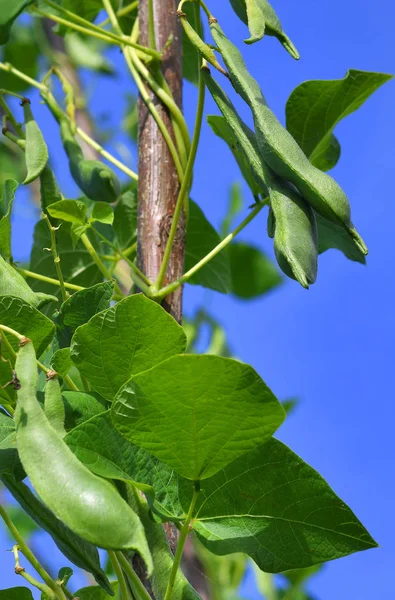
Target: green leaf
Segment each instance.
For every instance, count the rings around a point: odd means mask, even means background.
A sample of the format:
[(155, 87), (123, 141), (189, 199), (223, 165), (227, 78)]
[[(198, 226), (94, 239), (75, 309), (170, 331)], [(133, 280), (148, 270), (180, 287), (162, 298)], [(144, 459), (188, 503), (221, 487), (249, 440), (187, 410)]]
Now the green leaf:
[(196, 552), (198, 558), (203, 567), (203, 571), (209, 583), (211, 594), (217, 600), (236, 600), (240, 597), (237, 594), (244, 577), (247, 565), (247, 556), (243, 554), (234, 554), (227, 556), (217, 556), (208, 551), (195, 536), (193, 540), (193, 546)]
[(60, 521), (53, 514), (32, 492), (24, 483), (17, 483), (14, 478), (7, 475), (3, 475), (2, 480), (4, 484), (25, 511), (37, 524), (40, 527), (49, 533), (60, 550), (72, 563), (88, 572), (92, 574), (98, 584), (109, 593), (112, 594), (112, 589), (108, 580), (100, 565), (99, 555), (96, 547), (81, 538), (75, 534)]
[[(75, 593), (75, 597), (81, 600), (108, 600), (108, 594), (104, 590), (97, 586), (91, 586), (80, 589)], [(113, 589), (113, 594), (117, 593), (118, 587), (118, 582), (110, 582)]]
[[(10, 40), (5, 47), (3, 52), (2, 61), (6, 63), (11, 63), (13, 67), (21, 71), (32, 79), (36, 79), (38, 75), (38, 66), (39, 48), (33, 28), (15, 25), (12, 29)], [(19, 78), (11, 73), (2, 71), (1, 78), (1, 87), (9, 91), (17, 93), (25, 92), (31, 86), (27, 82)]]
[[(11, 296), (0, 296), (0, 323), (14, 329), (19, 333), (29, 338), (33, 341), (33, 343), (38, 357), (42, 354), (51, 341), (55, 333), (54, 323), (39, 311), (19, 298), (15, 298)], [(8, 336), (9, 342), (17, 349), (18, 341)]]
[(16, 441), (15, 432), (15, 427), (13, 419), (4, 413), (5, 412), (0, 411), (0, 449), (6, 449), (15, 448)]
[(137, 97), (131, 94), (127, 94), (126, 99), (127, 103), (126, 108), (124, 115), (123, 124), (122, 128), (128, 135), (133, 142), (137, 144), (138, 136), (138, 110)]
[(160, 305), (139, 294), (124, 299), (113, 307), (100, 313), (92, 318), (89, 323), (80, 327), (74, 335), (71, 347), (71, 357), (81, 373), (98, 393), (108, 400), (112, 399), (121, 386), (133, 375), (150, 368), (173, 355), (184, 351), (186, 344), (186, 338), (182, 329), (177, 323)]
[(0, 141), (0, 186), (2, 187), (7, 179), (13, 179), (19, 182), (23, 181), (25, 168), (24, 163), (24, 154), (14, 145), (6, 145)]
[(234, 460), (267, 440), (282, 423), (285, 414), (279, 402), (252, 367), (231, 359), (207, 355), (178, 355), (149, 370), (134, 376), (117, 394), (112, 409), (112, 419), (118, 430), (130, 441), (146, 450), (171, 467), (182, 476), (192, 480), (206, 479)]
[(27, 175), (23, 182), (25, 185), (37, 179), (45, 168), (48, 161), (48, 149), (42, 133), (31, 111), (30, 100), (24, 98), (21, 103), (23, 107), (26, 142), (25, 153), (25, 158), (27, 170)]
[(40, 183), (41, 205), (43, 211), (48, 212), (47, 210), (48, 206), (64, 199), (58, 186), (56, 178), (51, 168), (47, 164), (40, 176)]
[(51, 359), (50, 368), (55, 371), (63, 378), (67, 375), (74, 365), (70, 355), (70, 348), (61, 348), (54, 353)]
[(9, 39), (11, 27), (18, 16), (30, 5), (35, 1), (33, 0), (12, 0), (10, 3), (10, 0), (0, 0), (0, 45), (3, 45), (7, 43)]
[[(7, 506), (7, 513), (9, 517), (12, 521), (19, 532), (28, 544), (29, 540), (33, 533), (39, 531), (39, 529), (34, 521), (18, 506), (12, 505)], [(7, 531), (9, 537), (13, 540), (12, 534)]]
[(13, 419), (0, 410), (0, 476), (7, 473), (15, 476), (15, 478), (19, 480), (24, 478), (25, 474), (22, 466), (20, 462), (16, 448), (16, 436), (15, 427)]
[(229, 245), (228, 250), (232, 276), (232, 293), (238, 297), (244, 299), (248, 299), (255, 298), (264, 294), (275, 288), (282, 283), (283, 279), (274, 265), (260, 249), (242, 242), (235, 242)]
[(69, 567), (64, 567), (59, 570), (58, 575), (58, 580), (62, 581), (63, 585), (67, 585), (68, 582), (73, 575), (73, 570)]
[[(191, 200), (189, 201), (189, 216), (186, 237), (185, 272), (193, 267), (220, 243), (221, 239), (216, 231), (207, 219), (198, 205)], [(188, 280), (188, 283), (199, 285), (223, 293), (228, 293), (231, 287), (229, 261), (226, 252), (220, 252), (207, 264)]]
[[(61, 259), (61, 265), (63, 276), (66, 282), (70, 282), (85, 287), (89, 287), (101, 281), (103, 277), (90, 255), (81, 242), (77, 243), (75, 247), (72, 247), (70, 235), (70, 224), (64, 223), (57, 232), (57, 249)], [(51, 246), (51, 242), (48, 227), (45, 221), (41, 220), (36, 225), (34, 232), (34, 239), (30, 262), (30, 270), (37, 273), (53, 278), (57, 279), (57, 274), (52, 254), (43, 249)], [(53, 285), (33, 279), (28, 279), (29, 283), (34, 290), (50, 293), (54, 293), (56, 289)]]
[(74, 293), (71, 297), (62, 304), (55, 320), (57, 327), (57, 338), (60, 348), (64, 348), (70, 346), (72, 337), (76, 329), (80, 326), (86, 323), (96, 314), (110, 307), (111, 300), (114, 289), (114, 282), (104, 282)]
[(4, 186), (3, 194), (0, 200), (0, 254), (8, 261), (12, 258), (11, 239), (11, 212), (16, 190), (19, 184), (15, 180), (9, 179), (5, 181)]
[(355, 70), (349, 70), (343, 79), (335, 80), (314, 80), (305, 82), (300, 85), (291, 93), (286, 106), (286, 120), (287, 128), (314, 165), (324, 171), (331, 169), (336, 165), (340, 155), (340, 147), (333, 135), (334, 128), (342, 119), (356, 111), (378, 88), (391, 79), (393, 75)]
[(248, 25), (251, 36), (245, 43), (250, 44), (258, 41), (263, 38), (264, 34), (276, 37), (293, 58), (298, 59), (300, 58), (299, 54), (292, 42), (283, 30), (279, 19), (268, 0), (229, 0), (236, 13), (243, 22)]
[[(0, 590), (0, 600), (33, 600), (32, 592), (28, 588), (22, 587), (15, 587), (7, 589)], [(1, 28), (0, 31), (1, 33)]]
[(137, 188), (135, 187), (122, 194), (114, 210), (114, 219), (113, 228), (116, 235), (115, 242), (119, 249), (124, 250), (136, 242), (137, 236)]
[(87, 206), (83, 202), (76, 200), (62, 200), (53, 203), (47, 207), (48, 212), (52, 217), (75, 224), (84, 225), (86, 221)]
[(318, 231), (318, 250), (320, 254), (329, 249), (338, 249), (349, 259), (362, 264), (366, 264), (366, 257), (351, 239), (344, 229), (329, 221), (317, 213), (315, 213)]
[(314, 565), (314, 566), (303, 569), (290, 570), (285, 573), (284, 572), (284, 576), (293, 586), (297, 586), (309, 579), (323, 569), (321, 563), (319, 565)]
[[(109, 410), (92, 418), (71, 431), (65, 436), (65, 441), (78, 459), (94, 473), (108, 479), (123, 481), (133, 485), (144, 493), (151, 506), (155, 505), (162, 514), (179, 516), (179, 504), (176, 500), (177, 488), (177, 477), (173, 477), (170, 469), (161, 463), (147, 452), (127, 441), (114, 427), (111, 421)], [(158, 491), (158, 501), (154, 500)]]
[(77, 427), (95, 416), (100, 414), (107, 409), (108, 405), (100, 396), (85, 392), (63, 391), (62, 395), (65, 406), (66, 415), (65, 424), (66, 431), (69, 431)]
[[(323, 478), (285, 445), (273, 438), (264, 445), (228, 466), (211, 479), (203, 483), (197, 507), (198, 518), (194, 523), (194, 528), (199, 538), (206, 547), (216, 554), (222, 555), (242, 551), (252, 557), (260, 569), (268, 573), (276, 573), (297, 568), (303, 568), (377, 546), (375, 542), (347, 505), (339, 499)], [(180, 489), (180, 497), (183, 507), (188, 506), (192, 494), (188, 486), (181, 480), (185, 490)]]
[(91, 37), (82, 35), (78, 33), (69, 31), (64, 40), (68, 56), (76, 68), (84, 68), (97, 73), (109, 75), (114, 75), (114, 70), (109, 60), (104, 55), (104, 45), (101, 41)]
[(114, 212), (112, 208), (108, 203), (98, 201), (94, 204), (90, 221), (97, 221), (106, 224), (112, 225), (114, 221)]

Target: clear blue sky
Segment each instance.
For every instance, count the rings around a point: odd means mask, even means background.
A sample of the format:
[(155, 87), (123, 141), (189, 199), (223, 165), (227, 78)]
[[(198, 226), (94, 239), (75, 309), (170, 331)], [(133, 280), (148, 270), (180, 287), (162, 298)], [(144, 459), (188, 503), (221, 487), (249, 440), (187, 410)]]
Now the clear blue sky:
[[(300, 406), (279, 432), (279, 437), (323, 475), (335, 490), (352, 508), (378, 542), (381, 548), (330, 563), (311, 583), (311, 591), (321, 600), (363, 600), (390, 598), (392, 583), (389, 575), (395, 563), (395, 533), (392, 516), (395, 491), (393, 460), (394, 388), (394, 349), (395, 331), (393, 257), (395, 210), (394, 185), (395, 84), (389, 83), (377, 92), (358, 113), (347, 118), (336, 131), (342, 146), (342, 157), (333, 174), (351, 198), (354, 221), (370, 248), (367, 268), (350, 262), (334, 250), (321, 257), (318, 281), (308, 292), (290, 280), (264, 299), (246, 303), (215, 294), (211, 296), (211, 307), (225, 325), (235, 354), (253, 365), (280, 399), (296, 395), (302, 400)], [(379, 0), (372, 4), (366, 0), (272, 0), (285, 28), (298, 47), (302, 59), (298, 62), (293, 61), (273, 37), (251, 47), (243, 46), (248, 65), (261, 84), (270, 106), (283, 121), (285, 101), (293, 88), (304, 80), (341, 78), (349, 68), (393, 73), (395, 62), (393, 39), (394, 8), (392, 0)], [(214, 137), (206, 124), (204, 128), (194, 181), (193, 196), (201, 205), (214, 224), (218, 225), (225, 211), (230, 186), (239, 176), (233, 160), (222, 142)], [(116, 80), (106, 80), (99, 86), (88, 77), (89, 90), (94, 114), (113, 111), (108, 126), (117, 127), (122, 113), (119, 86), (133, 89), (125, 74)], [(34, 212), (19, 195), (15, 223), (14, 255), (20, 259), (28, 257)], [(44, 108), (37, 107), (36, 112), (51, 148), (59, 158), (57, 169), (69, 195), (76, 191), (68, 181), (53, 121)], [(229, 36), (240, 43), (247, 31), (225, 2), (212, 2), (210, 6)], [(241, 236), (271, 253), (271, 245), (267, 238), (265, 219), (262, 215)], [(13, 574), (11, 555), (2, 552), (11, 545), (0, 535), (1, 587), (21, 584)], [(184, 295), (187, 313), (203, 298), (203, 290), (189, 287)], [(191, 123), (195, 104), (195, 91), (187, 85), (185, 96), (186, 112)], [(252, 586), (244, 586), (244, 597), (254, 598)], [(209, 100), (207, 107), (209, 114), (217, 112)], [(113, 51), (112, 56), (120, 65), (118, 53)]]

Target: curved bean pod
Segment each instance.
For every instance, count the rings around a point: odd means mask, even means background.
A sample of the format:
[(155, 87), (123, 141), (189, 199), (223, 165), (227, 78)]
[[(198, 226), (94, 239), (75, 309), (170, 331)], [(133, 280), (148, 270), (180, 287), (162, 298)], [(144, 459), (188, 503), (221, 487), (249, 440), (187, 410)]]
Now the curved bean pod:
[(20, 388), (17, 393), (17, 404), (15, 415), (17, 446), (20, 458), (25, 470), (38, 494), (47, 507), (66, 525), (79, 536), (97, 546), (109, 549), (136, 549), (143, 557), (150, 572), (151, 559), (141, 522), (136, 514), (121, 497), (112, 484), (92, 474), (74, 455), (49, 422), (36, 397), (37, 374), (36, 357), (33, 345), (26, 337), (18, 351), (15, 369), (20, 383)]
[(26, 136), (25, 157), (27, 169), (27, 175), (23, 183), (27, 184), (33, 181), (38, 177), (44, 169), (48, 161), (48, 149), (42, 134), (34, 118), (32, 113), (29, 99), (25, 98), (22, 101), (22, 105), (24, 113), (25, 132)]

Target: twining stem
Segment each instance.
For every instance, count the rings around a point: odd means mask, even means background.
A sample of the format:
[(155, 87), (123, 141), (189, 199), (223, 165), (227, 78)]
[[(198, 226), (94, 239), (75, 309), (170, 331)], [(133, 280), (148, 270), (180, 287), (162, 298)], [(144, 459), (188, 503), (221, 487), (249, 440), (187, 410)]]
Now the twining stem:
[(40, 590), (43, 594), (47, 595), (49, 598), (54, 599), (56, 598), (54, 591), (50, 587), (45, 584), (41, 583), (28, 573), (25, 570), (20, 564), (19, 555), (19, 545), (14, 545), (12, 550), (14, 555), (15, 561), (15, 574), (22, 576), (25, 580), (33, 586)]
[[(116, 16), (119, 18), (123, 17), (132, 12), (138, 8), (139, 0), (134, 0), (136, 1), (132, 2), (128, 5), (121, 9), (117, 11)], [(102, 28), (103, 27), (111, 22), (109, 18), (105, 19), (105, 20), (98, 24), (98, 27)]]
[[(47, 4), (55, 8), (75, 21), (75, 22), (63, 18), (51, 13), (46, 13), (37, 8), (34, 9), (34, 13), (59, 23), (69, 28), (113, 44), (119, 45), (128, 45), (136, 49), (157, 60), (161, 60), (161, 54), (155, 50), (140, 45), (132, 42), (125, 36), (119, 36), (102, 29), (72, 12), (58, 5), (53, 3), (49, 0), (45, 0)], [(82, 25), (78, 25), (77, 22), (82, 23)]]
[(190, 531), (190, 527), (199, 493), (200, 488), (198, 483), (195, 487), (187, 516), (181, 529), (173, 564), (164, 600), (171, 600), (174, 586), (178, 570), (180, 566), (184, 548), (186, 540)]
[[(86, 249), (97, 266), (101, 272), (107, 279), (111, 281), (113, 279), (111, 274), (100, 258), (98, 254), (89, 239), (86, 233), (83, 233), (80, 238)], [(115, 291), (121, 296), (123, 296), (122, 292), (117, 284), (115, 282)]]
[(55, 593), (55, 597), (59, 600), (64, 600), (64, 595), (61, 589), (50, 576), (31, 551), (25, 542), (23, 538), (14, 524), (7, 514), (2, 505), (0, 503), (0, 515), (16, 542), (20, 550), (26, 558), (48, 586)]
[[(60, 281), (56, 279), (52, 278), (24, 269), (17, 267), (13, 265), (16, 270), (24, 276), (28, 277), (54, 285), (60, 287)], [(76, 291), (82, 291), (87, 288), (81, 286), (65, 282), (64, 283), (64, 287), (71, 290)]]
[(130, 582), (135, 600), (151, 600), (150, 596), (128, 560), (126, 558), (120, 551), (115, 552), (116, 557), (120, 564), (123, 570), (126, 574)]
[(44, 213), (41, 215), (46, 222), (49, 230), (51, 241), (51, 247), (50, 249), (52, 253), (55, 267), (59, 281), (60, 288), (63, 302), (67, 300), (69, 296), (68, 292), (66, 290), (62, 272), (60, 262), (60, 258), (57, 252), (56, 235), (55, 233), (57, 228), (53, 227), (47, 215)]
[(161, 300), (173, 292), (184, 283), (189, 280), (192, 276), (202, 268), (216, 256), (220, 252), (249, 224), (262, 209), (266, 205), (267, 201), (265, 200), (255, 206), (254, 208), (249, 214), (235, 230), (227, 236), (209, 253), (188, 271), (178, 280), (169, 284), (152, 295), (154, 299)]
[(148, 0), (148, 22), (149, 40), (149, 44), (152, 49), (156, 49), (155, 25), (154, 21), (154, 17), (153, 0)]
[(119, 583), (120, 593), (120, 600), (133, 600), (127, 584), (124, 574), (121, 567), (119, 563), (115, 552), (108, 550), (108, 554), (116, 575)]
[[(199, 68), (198, 95), (198, 102), (194, 130), (191, 147), (186, 167), (184, 176), (174, 212), (171, 226), (164, 254), (154, 288), (158, 291), (163, 285), (174, 242), (182, 209), (187, 199), (192, 179), (194, 165), (196, 158), (200, 137), (203, 118), (205, 99), (205, 84)], [(200, 23), (200, 14), (199, 7), (195, 4), (195, 17), (198, 28)]]

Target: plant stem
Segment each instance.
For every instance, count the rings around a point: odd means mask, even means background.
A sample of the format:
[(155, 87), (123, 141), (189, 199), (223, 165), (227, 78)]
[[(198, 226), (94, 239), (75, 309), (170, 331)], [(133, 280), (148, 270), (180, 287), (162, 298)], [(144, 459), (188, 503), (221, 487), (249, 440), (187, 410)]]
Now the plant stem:
[(95, 151), (117, 167), (127, 175), (131, 178), (136, 181), (138, 180), (138, 176), (135, 172), (130, 169), (115, 157), (103, 148), (99, 143), (94, 140), (85, 132), (81, 128), (77, 127), (76, 131), (81, 138), (95, 150)]
[(54, 591), (55, 597), (59, 600), (64, 600), (64, 595), (61, 589), (45, 570), (28, 547), (23, 538), (5, 511), (2, 505), (0, 503), (0, 516), (8, 528), (16, 542), (20, 550), (50, 589)]
[[(89, 239), (85, 232), (80, 238), (86, 249), (97, 266), (101, 272), (107, 279), (111, 281), (113, 279), (111, 274), (101, 260), (98, 254)], [(122, 292), (117, 284), (115, 284), (115, 291), (122, 296), (123, 296)]]
[[(60, 281), (34, 272), (17, 267), (14, 264), (14, 268), (20, 273), (25, 276), (54, 285), (60, 287)], [(64, 288), (76, 291), (81, 291), (87, 289), (84, 287), (69, 283), (64, 282)]]
[[(62, 18), (52, 13), (46, 13), (37, 8), (34, 9), (34, 13), (63, 25), (69, 28), (102, 40), (119, 46), (124, 45), (128, 45), (158, 60), (161, 60), (161, 55), (157, 51), (132, 42), (125, 36), (119, 36), (102, 29), (72, 12), (65, 9), (51, 2), (50, 5), (54, 6), (59, 11), (65, 13), (76, 22), (73, 22)], [(77, 25), (78, 22), (82, 23), (84, 25)], [(45, 0), (48, 5), (50, 0)]]
[(56, 270), (59, 281), (60, 288), (63, 302), (67, 300), (69, 296), (65, 288), (63, 276), (60, 264), (60, 258), (57, 252), (56, 240), (56, 236), (55, 234), (56, 228), (53, 227), (47, 215), (48, 214), (43, 213), (42, 215), (47, 224), (50, 233), (51, 243), (51, 249)]
[(13, 360), (13, 365), (11, 366), (14, 366), (16, 357), (16, 353), (14, 349), (10, 343), (4, 331), (2, 331), (0, 336), (2, 344), (4, 344), (4, 345), (11, 356), (12, 362)]
[[(168, 238), (163, 258), (155, 285), (156, 290), (161, 289), (165, 277), (173, 246), (182, 209), (188, 198), (189, 190), (192, 179), (193, 169), (196, 158), (200, 138), (203, 116), (205, 100), (205, 84), (199, 69), (198, 96), (198, 102), (194, 130), (191, 147), (184, 176), (176, 205)], [(198, 25), (200, 22), (200, 18), (199, 7), (195, 6), (196, 20)]]
[(20, 566), (19, 555), (19, 546), (14, 544), (13, 548), (13, 552), (15, 560), (15, 574), (22, 576), (26, 581), (39, 590), (53, 600), (56, 598), (54, 591), (48, 586), (36, 580), (36, 579), (26, 572), (24, 568)]
[(3, 91), (2, 89), (0, 92), (0, 105), (3, 109), (3, 110), (13, 127), (20, 138), (24, 138), (25, 136), (22, 126), (17, 121), (8, 105), (4, 99), (1, 94)]
[(17, 338), (20, 342), (21, 341), (23, 340), (25, 336), (22, 335), (13, 329), (7, 326), (0, 324), (0, 330), (10, 334)]
[(151, 48), (156, 50), (156, 46), (155, 29), (154, 17), (153, 0), (148, 0), (148, 10), (149, 28), (148, 26), (149, 32), (149, 43)]
[(181, 529), (173, 564), (164, 600), (171, 600), (176, 577), (180, 565), (185, 544), (187, 537), (190, 532), (190, 524), (193, 517), (194, 511), (199, 493), (199, 488), (195, 487), (189, 509), (184, 523)]
[[(139, 0), (136, 0), (130, 4), (119, 10), (116, 14), (118, 18), (121, 17), (125, 16), (134, 10), (138, 8)], [(108, 18), (98, 24), (98, 27), (102, 27), (110, 23), (111, 23), (110, 19)]]
[(209, 262), (222, 250), (249, 224), (262, 209), (266, 205), (266, 201), (262, 201), (261, 203), (257, 204), (251, 212), (234, 231), (227, 236), (209, 253), (179, 279), (177, 281), (173, 282), (162, 288), (157, 292), (152, 295), (156, 300), (161, 300), (169, 294), (173, 292)]
[(119, 563), (115, 551), (108, 551), (108, 554), (118, 580), (120, 589), (120, 600), (131, 600), (131, 595), (129, 591), (125, 577), (121, 567)]
[(123, 554), (118, 550), (115, 554), (122, 568), (126, 574), (130, 582), (132, 588), (133, 594), (137, 600), (151, 600), (149, 595), (143, 584), (135, 572), (132, 566)]
[(35, 80), (20, 71), (14, 67), (9, 63), (4, 63), (0, 62), (0, 69), (13, 74), (19, 78), (25, 81), (30, 85), (45, 92), (46, 86), (41, 84)]

